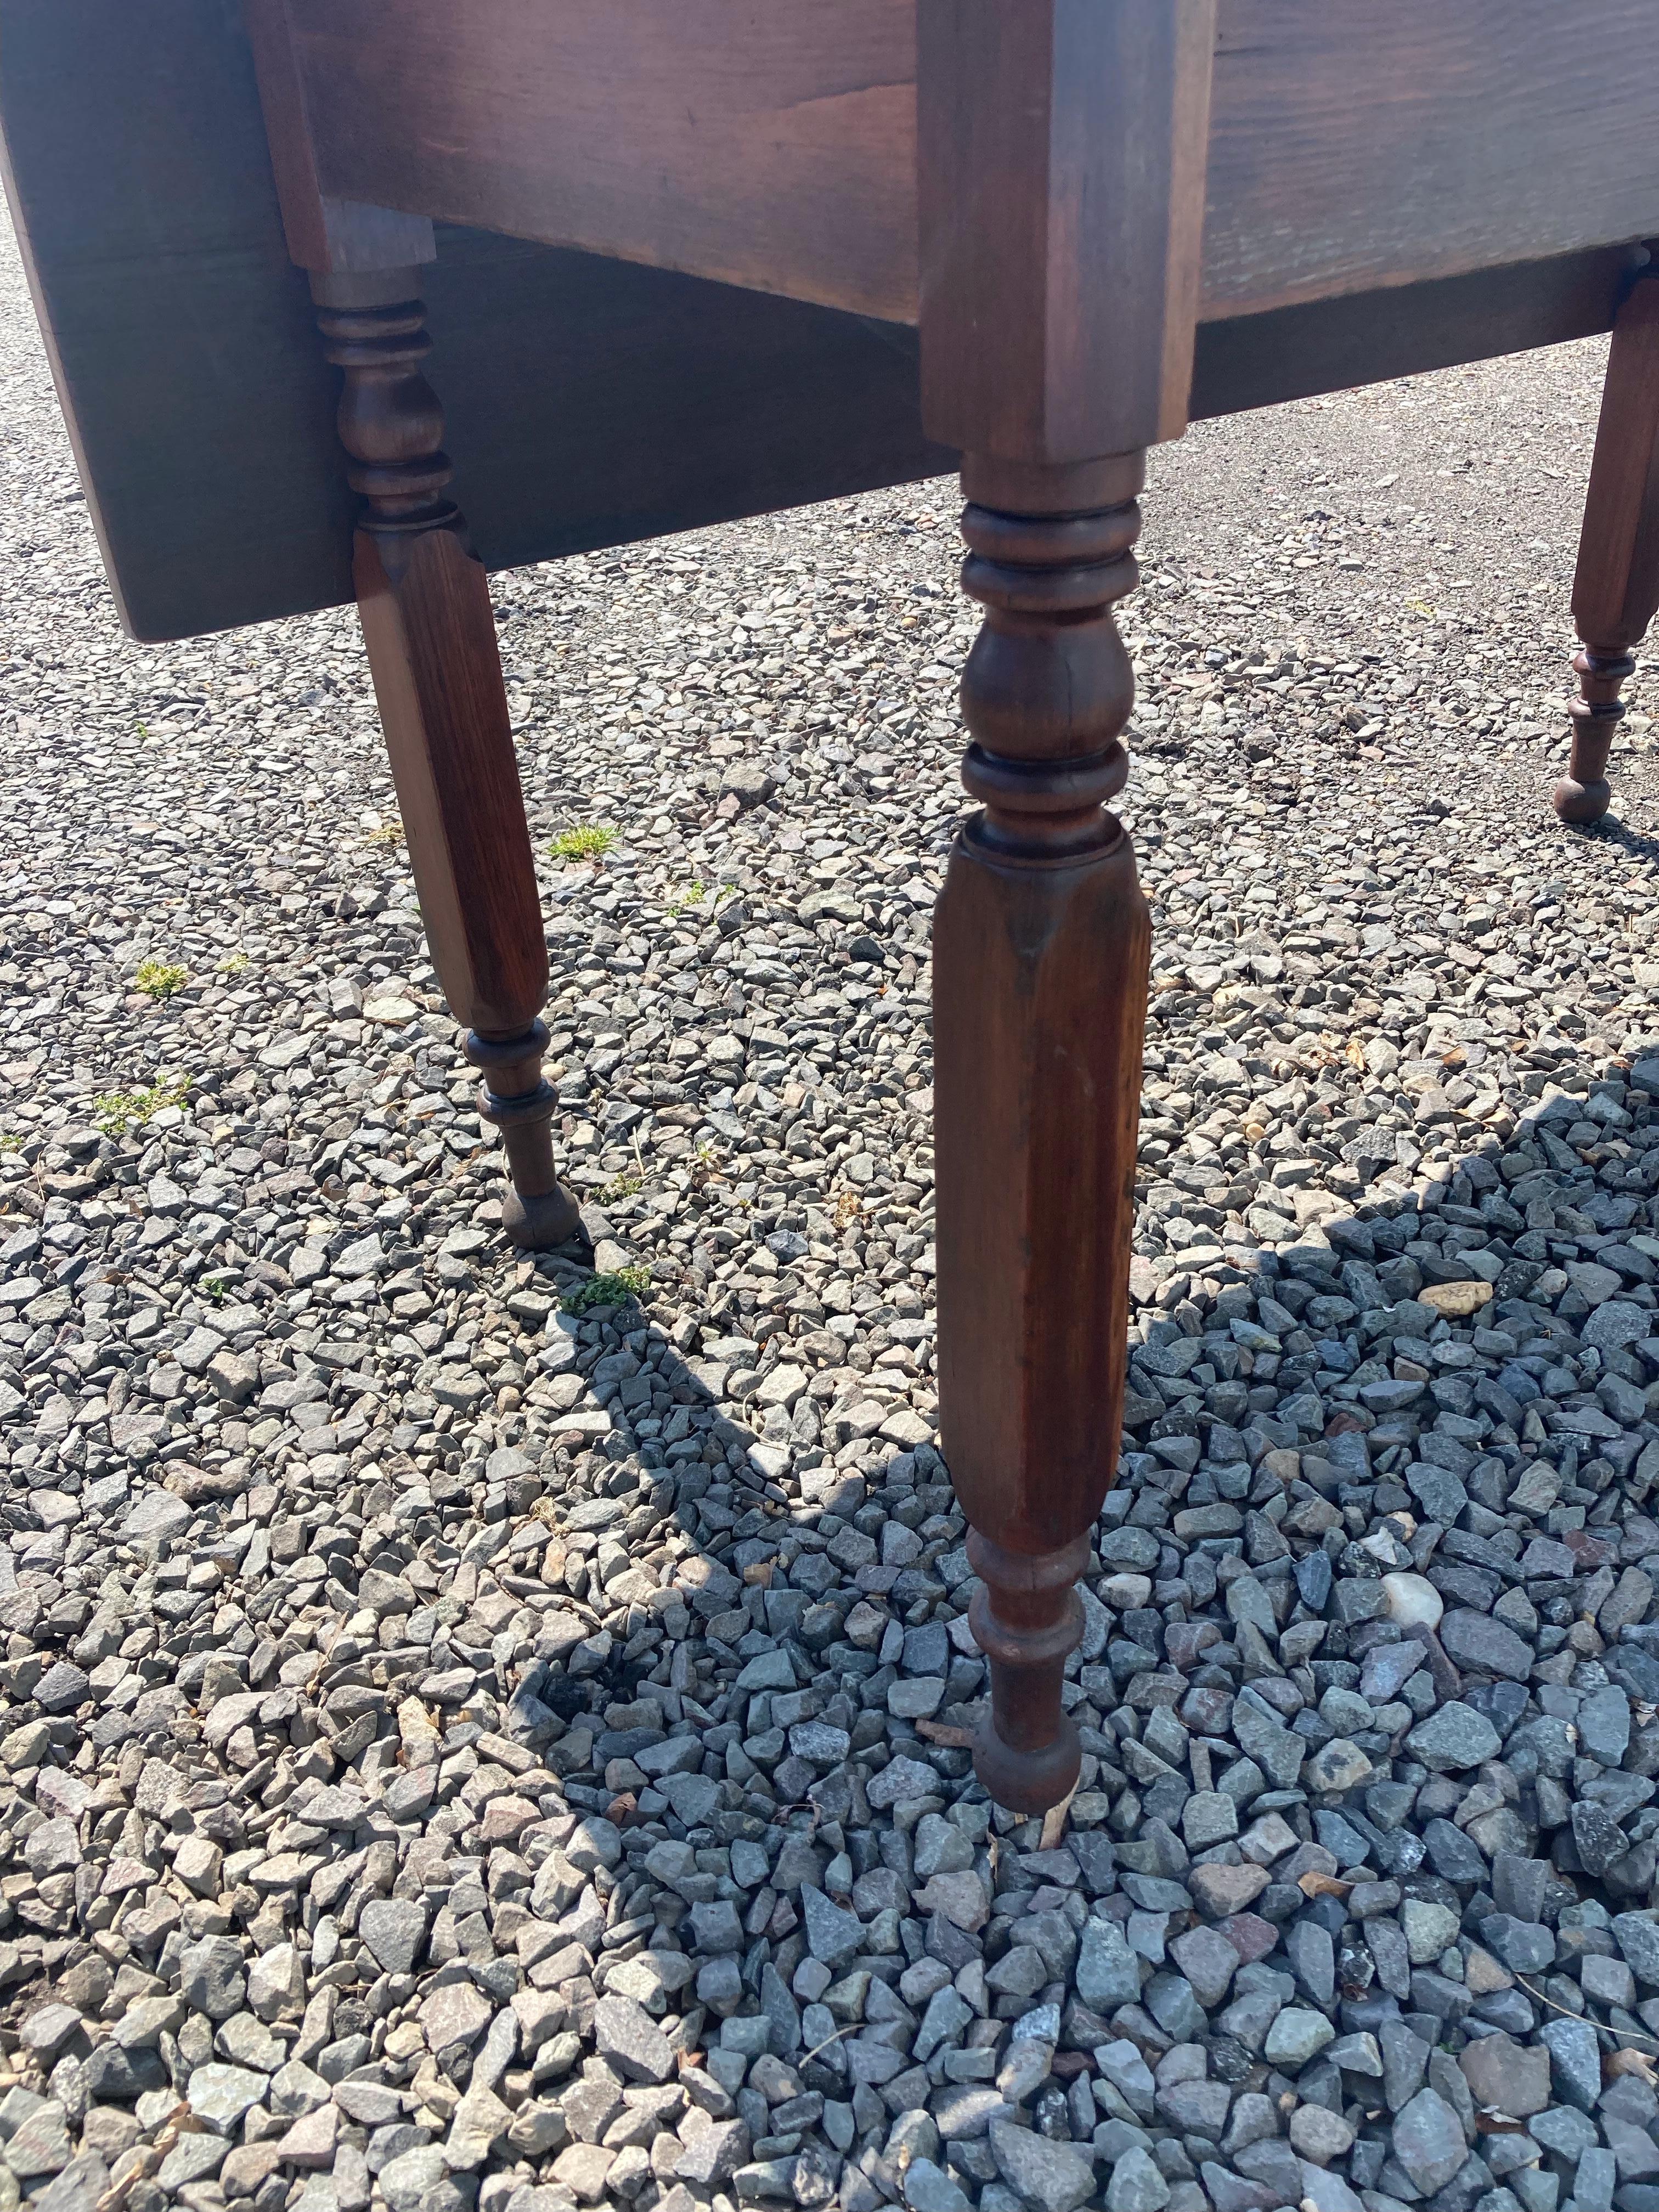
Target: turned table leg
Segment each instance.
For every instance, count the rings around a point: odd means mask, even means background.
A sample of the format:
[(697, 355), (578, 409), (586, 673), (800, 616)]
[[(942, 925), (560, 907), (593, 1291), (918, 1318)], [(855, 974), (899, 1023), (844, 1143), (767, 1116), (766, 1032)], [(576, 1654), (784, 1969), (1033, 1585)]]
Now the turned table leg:
[(501, 1129), (511, 1177), (502, 1213), (508, 1235), (523, 1248), (545, 1249), (569, 1239), (580, 1227), (577, 1207), (556, 1179), (550, 1128), (556, 1097), (540, 1072), (548, 1033), (538, 1018), (550, 980), (545, 939), (485, 572), (466, 547), (461, 515), (445, 494), (452, 468), (441, 449), (442, 413), (420, 366), (430, 348), (413, 270), (312, 277), (329, 358), (344, 372), (337, 426), (364, 507), (355, 540), (354, 573), (361, 620), (431, 954), (453, 1012), (467, 1029), (466, 1054), (484, 1077), (480, 1111)]
[(443, 414), (421, 367), (429, 351), (418, 269), (436, 255), (428, 219), (331, 195), (319, 168), (288, 0), (243, 0), (289, 258), (308, 275), (329, 360), (344, 373), (337, 425), (363, 507), (354, 540), (354, 579), (361, 620), (432, 958), (453, 1014), (467, 1029), (466, 1054), (484, 1078), (481, 1111), (501, 1130), (512, 1182), (503, 1203), (503, 1223), (515, 1243), (538, 1250), (566, 1242), (580, 1226), (576, 1206), (556, 1179), (550, 1128), (556, 1097), (541, 1073), (547, 1034), (539, 1019), (550, 981), (545, 938), (485, 571), (468, 550), (462, 516), (446, 494), (453, 471), (442, 450)]
[(971, 1530), (968, 1554), (982, 1583), (970, 1612), (975, 1635), (990, 1662), (993, 1703), (975, 1753), (980, 1778), (1004, 1806), (1036, 1813), (1065, 1797), (1079, 1778), (1079, 1737), (1060, 1704), (1064, 1662), (1082, 1633), (1074, 1580), (1088, 1566), (1089, 1532), (1113, 1478), (1121, 1429), (1136, 1140), (1151, 931), (1127, 836), (1103, 804), (1123, 786), (1128, 763), (1120, 740), (1133, 700), (1133, 674), (1110, 610), (1134, 585), (1142, 454), (1066, 467), (965, 461), (965, 589), (988, 610), (963, 679), (963, 714), (972, 738), (963, 780), (984, 807), (957, 841), (937, 910), (934, 942), (935, 1096), (940, 1380), (944, 1449)]
[(963, 779), (982, 808), (957, 840), (937, 908), (934, 941), (935, 1158), (941, 1442), (970, 1528), (971, 1626), (989, 1664), (991, 1702), (975, 1749), (978, 1776), (1004, 1808), (1034, 1814), (1060, 1803), (1079, 1779), (1079, 1739), (1063, 1707), (1064, 1671), (1082, 1630), (1075, 1580), (1089, 1568), (1091, 1530), (1115, 1474), (1122, 1408), (1133, 1179), (1151, 932), (1128, 840), (1107, 805), (1125, 782), (1133, 675), (1111, 610), (1133, 587), (1145, 450), (1185, 428), (1198, 298), (1214, 0), (919, 0), (917, 13), (921, 390), (928, 434), (963, 452), (964, 587), (986, 610), (961, 687), (969, 744)]
[(1613, 736), (1626, 711), (1620, 690), (1636, 666), (1634, 653), (1659, 606), (1659, 271), (1640, 275), (1619, 313), (1613, 335), (1578, 554), (1572, 605), (1582, 648), (1573, 659), (1580, 692), (1569, 704), (1572, 740), (1568, 770), (1553, 793), (1555, 810), (1565, 823), (1587, 825), (1606, 814), (1612, 797), (1606, 773)]

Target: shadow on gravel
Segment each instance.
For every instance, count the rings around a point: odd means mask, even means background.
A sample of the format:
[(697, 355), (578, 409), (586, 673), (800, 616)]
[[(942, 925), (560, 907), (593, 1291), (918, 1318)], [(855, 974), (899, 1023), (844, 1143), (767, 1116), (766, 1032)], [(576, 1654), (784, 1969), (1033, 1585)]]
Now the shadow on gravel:
[[(261, 1957), (259, 1999), (386, 2135), (364, 2150), (459, 2166), (485, 2122), (524, 2160), (488, 2205), (567, 2212), (623, 2174), (649, 2203), (822, 2206), (1074, 2204), (1143, 2149), (1176, 2211), (1352, 2210), (1345, 2171), (1372, 2202), (1465, 2212), (1496, 2184), (1474, 2105), (1532, 2119), (1529, 2158), (1565, 2161), (1577, 2142), (1542, 2115), (1541, 2050), (1588, 2110), (1600, 2094), (1596, 2039), (1659, 2034), (1659, 1651), (1648, 1500), (1659, 1468), (1659, 1059), (1548, 1085), (1508, 1136), (1460, 1149), (1420, 1191), (1380, 1182), (1352, 1213), (1277, 1246), (1188, 1243), (1137, 1306), (1121, 1482), (1100, 1517), (1066, 1689), (1085, 1763), (1060, 1840), (985, 1802), (963, 1743), (982, 1693), (960, 1516), (919, 1419), (876, 1398), (858, 1340), (902, 1317), (878, 1304), (842, 1331), (798, 1310), (807, 1239), (775, 1231), (763, 1279), (725, 1285), (716, 1323), (588, 1302), (614, 1288), (559, 1256), (522, 1270), (506, 1305), (523, 1331), (514, 1405), (477, 1437), (483, 1384), (441, 1367), (380, 1424), (362, 1543), (294, 1516), (292, 1492), (338, 1499), (355, 1476), (339, 1451), (293, 1457), (240, 1495), (185, 1498), (190, 1470), (164, 1467), (114, 1540), (143, 1604), (170, 1625), (173, 1679), (92, 1705), (98, 1612), (62, 1577), (63, 1531), (12, 1522), (8, 1736), (35, 1880), (15, 1888), (3, 1969), (33, 2014), (45, 1978), (76, 2012), (56, 2023), (98, 2109), (196, 2082), (246, 1940)], [(595, 2136), (647, 2057), (653, 2080), (691, 2080), (718, 2131), (673, 2120), (619, 2150)], [(344, 1441), (375, 1315), (314, 1345)], [(225, 1900), (169, 1888), (137, 1859), (171, 1820), (180, 1878), (234, 1864)], [(143, 1992), (161, 1996), (171, 2045), (92, 2038)], [(230, 1559), (250, 1595), (232, 1635), (193, 1604)], [(252, 2212), (283, 2212), (289, 2194), (246, 2139)], [(896, 1338), (926, 1371), (927, 1316)]]
[(1632, 829), (1615, 814), (1610, 814), (1596, 823), (1583, 826), (1567, 825), (1576, 836), (1588, 839), (1597, 839), (1616, 845), (1633, 857), (1650, 861), (1659, 860), (1659, 838)]
[[(1659, 1473), (1650, 1391), (1659, 1373), (1659, 1151), (1644, 1151), (1659, 1060), (1545, 1089), (1508, 1142), (1486, 1138), (1420, 1191), (1382, 1182), (1351, 1213), (1279, 1249), (1188, 1246), (1141, 1309), (1132, 1358), (1121, 1484), (1105, 1509), (1091, 1580), (1126, 1569), (1188, 1582), (1183, 1594), (1120, 1617), (1090, 1588), (1084, 1645), (1069, 1667), (1068, 1700), (1097, 1703), (1099, 1664), (1114, 1629), (1144, 1638), (1147, 1664), (1170, 1650), (1168, 1604), (1188, 1607), (1263, 1538), (1260, 1514), (1291, 1492), (1413, 1522), (1395, 1559), (1350, 1559), (1344, 1571), (1435, 1567), (1444, 1600), (1488, 1610), (1527, 1577), (1492, 1552), (1493, 1522), (1528, 1516), (1551, 1546), (1646, 1499)], [(564, 1587), (582, 1607), (554, 1598), (544, 1640), (563, 1642), (514, 1696), (515, 1727), (552, 1749), (573, 1801), (639, 1824), (699, 1816), (866, 1821), (867, 1781), (891, 1758), (921, 1763), (951, 1794), (963, 1786), (985, 1677), (964, 1620), (971, 1586), (945, 1468), (929, 1443), (896, 1446), (823, 1335), (720, 1339), (694, 1360), (635, 1312), (550, 1325), (557, 1372), (585, 1373), (613, 1424), (602, 1446), (576, 1459), (545, 1534), (526, 1522), (501, 1532), (492, 1565), (505, 1589), (526, 1598)], [(1539, 1656), (1560, 1652), (1583, 1609), (1568, 1567), (1538, 1610)], [(672, 1522), (697, 1547), (653, 1590), (647, 1545)], [(1110, 1801), (1086, 1776), (1074, 1823), (1104, 1820)], [(777, 1304), (791, 1295), (789, 1233), (781, 1234)], [(1171, 1531), (1138, 1543), (1121, 1532), (1168, 1520)], [(629, 1422), (643, 1408), (660, 1433), (642, 1440)], [(1458, 1671), (1439, 1654), (1438, 1680), (1453, 1695)], [(1297, 1584), (1310, 1606), (1319, 1576)]]
[[(869, 1820), (869, 1801), (852, 1761), (917, 1759), (954, 1790), (969, 1772), (966, 1741), (985, 1675), (957, 1597), (967, 1577), (962, 1528), (942, 1461), (915, 1415), (872, 1394), (868, 1376), (847, 1364), (852, 1331), (708, 1330), (695, 1358), (634, 1305), (550, 1316), (526, 1404), (584, 1393), (574, 1422), (605, 1431), (555, 1468), (538, 1517), (506, 1522), (473, 1547), (507, 1594), (544, 1607), (539, 1668), (518, 1685), (509, 1712), (516, 1735), (548, 1753), (572, 1802), (627, 1821), (702, 1824), (718, 1809), (750, 1826), (790, 1810), (804, 1822)], [(809, 1250), (804, 1236), (780, 1230), (768, 1241), (781, 1273), (767, 1285), (775, 1309), (801, 1293), (788, 1265)], [(867, 1328), (900, 1318), (878, 1304), (860, 1318)], [(678, 1533), (696, 1547), (671, 1558), (664, 1547)], [(551, 1413), (554, 1457), (561, 1459), (559, 1414)]]

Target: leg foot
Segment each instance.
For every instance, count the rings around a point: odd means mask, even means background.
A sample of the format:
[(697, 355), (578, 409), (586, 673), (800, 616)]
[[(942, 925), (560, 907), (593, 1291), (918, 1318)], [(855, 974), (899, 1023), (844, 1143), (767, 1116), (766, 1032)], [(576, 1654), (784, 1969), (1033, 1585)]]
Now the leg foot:
[(1605, 778), (1594, 778), (1587, 783), (1578, 781), (1570, 775), (1559, 780), (1553, 793), (1553, 805), (1559, 819), (1572, 826), (1587, 826), (1603, 817), (1611, 804), (1611, 787)]
[(1612, 799), (1606, 772), (1614, 733), (1626, 710), (1619, 693), (1624, 682), (1633, 673), (1637, 663), (1632, 652), (1589, 646), (1580, 650), (1573, 662), (1581, 695), (1571, 702), (1571, 742), (1568, 770), (1552, 794), (1554, 809), (1562, 822), (1578, 826), (1591, 824), (1607, 813)]
[(552, 1250), (574, 1240), (580, 1232), (580, 1214), (574, 1202), (562, 1188), (556, 1186), (551, 1192), (526, 1196), (510, 1186), (502, 1200), (502, 1224), (511, 1242), (520, 1249), (533, 1251)]
[(466, 1056), (484, 1077), (479, 1111), (501, 1130), (512, 1184), (502, 1201), (503, 1227), (514, 1244), (526, 1250), (548, 1250), (570, 1241), (580, 1231), (579, 1207), (557, 1180), (551, 1145), (550, 1121), (557, 1097), (541, 1075), (541, 1060), (549, 1038), (545, 1025), (538, 1021), (517, 1038), (494, 1039), (471, 1033), (466, 1040)]
[(976, 1775), (997, 1803), (1027, 1814), (1042, 1814), (1067, 1797), (1079, 1778), (1081, 1754), (1078, 1730), (1059, 1704), (1065, 1663), (1083, 1635), (1082, 1609), (1073, 1583), (1088, 1565), (1089, 1543), (1086, 1534), (1049, 1553), (1031, 1557), (1009, 1552), (972, 1530), (967, 1542), (969, 1560), (982, 1581), (970, 1605), (970, 1626), (989, 1663), (993, 1697), (974, 1748)]

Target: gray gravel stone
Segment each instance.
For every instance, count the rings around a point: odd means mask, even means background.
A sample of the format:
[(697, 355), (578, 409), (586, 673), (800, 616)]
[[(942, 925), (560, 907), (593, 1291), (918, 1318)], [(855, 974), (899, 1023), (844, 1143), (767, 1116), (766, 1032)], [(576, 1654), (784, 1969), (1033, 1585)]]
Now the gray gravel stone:
[(1435, 2089), (1425, 2086), (1396, 2113), (1390, 2133), (1394, 2154), (1414, 2185), (1426, 2195), (1443, 2186), (1462, 2166), (1468, 2153), (1464, 2134), (1455, 2111)]
[(1547, 2049), (1522, 2046), (1502, 2033), (1480, 2038), (1462, 2052), (1460, 2063), (1475, 2103), (1488, 2111), (1515, 2119), (1525, 2119), (1545, 2109), (1550, 2102), (1550, 2059)]
[(1462, 1771), (1494, 1756), (1500, 1747), (1500, 1739), (1488, 1718), (1462, 1701), (1451, 1700), (1412, 1729), (1406, 1740), (1410, 1751), (1425, 1765), (1438, 1771)]
[(1024, 2203), (1032, 2208), (1032, 2212), (1074, 2212), (1092, 2192), (1094, 2183), (1093, 2162), (1069, 2143), (1050, 2140), (1004, 2120), (992, 2120), (989, 2130), (990, 2144), (999, 2172)]
[(1147, 2150), (1133, 2145), (1113, 2160), (1105, 2193), (1106, 2212), (1164, 2212), (1170, 2199), (1170, 2187)]
[(1304, 2008), (1288, 2006), (1278, 2014), (1269, 2030), (1262, 2051), (1270, 2063), (1291, 2070), (1299, 2069), (1334, 2039), (1335, 2030), (1325, 2014)]
[(407, 1973), (419, 1955), (427, 1927), (422, 1906), (407, 1899), (371, 1899), (363, 1908), (359, 1923), (362, 1936), (381, 1969), (390, 1973)]
[(1504, 1622), (1468, 1608), (1459, 1608), (1446, 1613), (1437, 1633), (1448, 1655), (1461, 1669), (1526, 1682), (1534, 1662), (1533, 1647)]

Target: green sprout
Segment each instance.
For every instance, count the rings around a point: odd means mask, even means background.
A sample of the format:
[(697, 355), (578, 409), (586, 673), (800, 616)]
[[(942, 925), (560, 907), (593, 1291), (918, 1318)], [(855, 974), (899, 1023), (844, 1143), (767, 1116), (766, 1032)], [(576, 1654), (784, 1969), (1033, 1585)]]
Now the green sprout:
[(641, 1266), (629, 1266), (615, 1272), (598, 1273), (561, 1298), (562, 1310), (578, 1316), (596, 1309), (620, 1306), (632, 1300), (641, 1300), (648, 1294), (651, 1285), (650, 1270)]
[(192, 1086), (192, 1079), (186, 1075), (132, 1091), (112, 1092), (97, 1097), (94, 1101), (95, 1118), (104, 1134), (118, 1137), (129, 1125), (143, 1127), (163, 1108), (185, 1105)]
[(134, 980), (136, 989), (156, 1000), (164, 1000), (180, 988), (188, 979), (188, 970), (181, 965), (171, 964), (152, 958), (143, 961), (138, 967)]
[(617, 833), (613, 828), (597, 824), (574, 825), (562, 832), (552, 840), (549, 849), (553, 857), (564, 860), (579, 860), (601, 858), (615, 844)]

